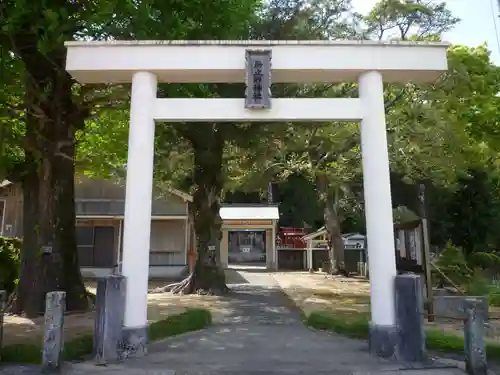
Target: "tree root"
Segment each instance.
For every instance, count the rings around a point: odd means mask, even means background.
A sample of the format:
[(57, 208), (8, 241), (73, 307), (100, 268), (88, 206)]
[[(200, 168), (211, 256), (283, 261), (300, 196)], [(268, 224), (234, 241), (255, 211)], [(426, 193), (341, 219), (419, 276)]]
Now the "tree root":
[(194, 273), (190, 273), (186, 278), (179, 282), (169, 284), (165, 286), (156, 288), (148, 292), (150, 293), (148, 294), (168, 293), (169, 292), (175, 295), (177, 295), (186, 294), (186, 293), (191, 285), (193, 279)]
[(156, 288), (148, 292), (149, 294), (170, 293), (174, 295), (194, 294), (203, 295), (220, 295), (228, 293), (230, 290), (225, 283), (223, 278), (217, 278), (214, 280), (209, 280), (212, 282), (203, 282), (196, 280), (194, 273), (190, 273), (186, 278), (179, 282), (169, 284), (165, 286)]

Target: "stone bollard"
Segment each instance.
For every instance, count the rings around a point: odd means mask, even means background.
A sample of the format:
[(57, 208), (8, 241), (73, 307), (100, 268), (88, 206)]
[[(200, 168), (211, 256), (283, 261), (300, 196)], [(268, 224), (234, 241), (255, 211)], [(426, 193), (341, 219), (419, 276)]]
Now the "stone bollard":
[(110, 275), (106, 277), (98, 280), (96, 298), (96, 312), (94, 332), (94, 354), (96, 362), (102, 364), (117, 362), (120, 358), (119, 348), (119, 344), (122, 337), (122, 333), (124, 314), (126, 278), (121, 275)]
[(464, 346), (466, 366), (466, 370), (469, 375), (487, 375), (487, 366), (485, 346), (484, 335), (484, 325), (485, 321), (483, 305), (482, 301), (477, 299), (467, 298), (464, 301), (465, 322), (464, 333)]
[(398, 359), (407, 362), (424, 362), (426, 359), (425, 338), (424, 321), (423, 282), (422, 277), (418, 275), (406, 274), (396, 276), (395, 281), (396, 309), (396, 317), (399, 330), (400, 340), (398, 346)]
[(42, 349), (42, 372), (49, 372), (58, 371), (60, 368), (62, 360), (61, 356), (64, 342), (63, 335), (65, 304), (66, 293), (61, 291), (47, 293), (46, 298), (44, 330), (44, 335)]
[(5, 290), (0, 290), (0, 360), (1, 358), (1, 352), (3, 341), (3, 334), (4, 316), (4, 312), (6, 305), (7, 294)]

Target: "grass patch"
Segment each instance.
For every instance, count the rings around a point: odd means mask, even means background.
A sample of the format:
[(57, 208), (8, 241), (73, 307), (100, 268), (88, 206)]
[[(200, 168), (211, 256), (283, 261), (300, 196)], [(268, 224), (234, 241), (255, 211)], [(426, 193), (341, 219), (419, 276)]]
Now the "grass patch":
[[(199, 330), (211, 325), (212, 321), (211, 313), (207, 310), (201, 309), (189, 309), (182, 313), (170, 316), (165, 319), (153, 323), (149, 325), (148, 330), (149, 340), (154, 341), (189, 332)], [(29, 344), (16, 344), (14, 345), (8, 345), (0, 349), (0, 363), (18, 363), (41, 364), (41, 345)], [(65, 342), (63, 353), (63, 359), (66, 361), (75, 361), (84, 359), (93, 353), (93, 335), (84, 335)]]
[[(369, 319), (367, 314), (361, 313), (346, 313), (338, 311), (334, 313), (328, 312), (312, 312), (307, 318), (305, 322), (310, 327), (320, 330), (330, 331), (338, 333), (348, 337), (359, 339), (368, 339), (369, 331)], [(445, 333), (437, 329), (426, 329), (426, 347), (430, 350), (443, 353), (447, 353), (464, 354), (464, 341), (463, 337), (451, 334)], [(500, 343), (487, 342), (486, 345), (487, 358), (496, 359), (500, 359)]]
[(336, 313), (324, 312), (313, 312), (306, 318), (306, 325), (316, 329), (335, 332), (351, 338), (362, 339), (368, 338), (369, 330), (369, 323), (367, 314), (357, 313), (350, 313), (339, 311), (334, 312)]
[(212, 318), (211, 314), (208, 310), (193, 308), (194, 309), (189, 309), (185, 312), (180, 314), (170, 316), (163, 320), (152, 323), (149, 327), (149, 340), (153, 341), (177, 335), (188, 332), (200, 330), (212, 324)]

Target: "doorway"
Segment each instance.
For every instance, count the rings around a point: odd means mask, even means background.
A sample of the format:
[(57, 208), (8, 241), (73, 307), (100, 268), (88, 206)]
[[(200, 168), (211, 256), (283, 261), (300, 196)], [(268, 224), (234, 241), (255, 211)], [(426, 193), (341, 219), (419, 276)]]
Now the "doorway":
[(266, 262), (266, 234), (265, 230), (242, 230), (240, 231), (230, 231), (228, 238), (228, 262), (231, 264), (253, 264), (251, 265), (261, 264)]

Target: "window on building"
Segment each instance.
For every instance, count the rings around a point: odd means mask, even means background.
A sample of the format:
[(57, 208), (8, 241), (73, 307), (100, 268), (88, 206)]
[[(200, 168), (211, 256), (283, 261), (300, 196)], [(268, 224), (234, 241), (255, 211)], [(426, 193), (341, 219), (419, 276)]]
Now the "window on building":
[(77, 226), (76, 231), (78, 252), (79, 256), (79, 262), (80, 266), (87, 267), (94, 265), (94, 258), (93, 254), (94, 250), (94, 226)]
[(115, 232), (115, 228), (110, 225), (104, 226), (86, 225), (76, 226), (77, 243), (79, 258), (79, 264), (83, 267), (92, 267), (105, 268), (114, 267), (116, 262)]

